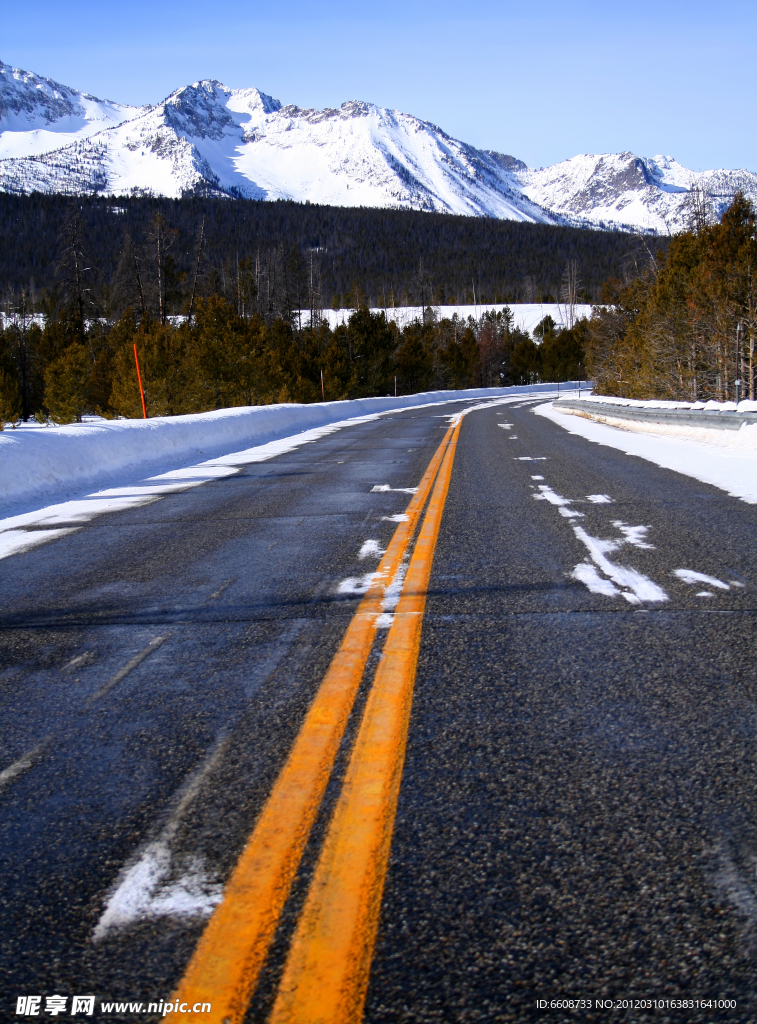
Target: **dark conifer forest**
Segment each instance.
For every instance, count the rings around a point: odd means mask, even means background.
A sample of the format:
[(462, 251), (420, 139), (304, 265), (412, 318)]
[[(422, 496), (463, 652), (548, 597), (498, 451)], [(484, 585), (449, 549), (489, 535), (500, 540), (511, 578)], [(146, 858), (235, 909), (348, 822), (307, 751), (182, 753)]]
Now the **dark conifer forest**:
[[(635, 235), (401, 210), (326, 207), (283, 201), (273, 203), (239, 200), (81, 197), (0, 194), (0, 296), (6, 304), (23, 291), (35, 302), (59, 288), (61, 239), (76, 212), (80, 247), (85, 260), (88, 295), (103, 316), (119, 315), (134, 300), (123, 288), (124, 264), (135, 255), (147, 266), (164, 260), (166, 313), (183, 314), (195, 283), (197, 295), (221, 294), (237, 302), (239, 271), (255, 278), (258, 303), (279, 304), (281, 291), (289, 290), (286, 302), (308, 308), (313, 290), (321, 307), (377, 306), (474, 303), (480, 303), (557, 301), (566, 264), (578, 266), (581, 301), (595, 301), (607, 277), (624, 277), (627, 265), (643, 256), (650, 241)], [(154, 230), (157, 219), (162, 223), (164, 256)], [(152, 287), (152, 276), (146, 268), (147, 283)]]

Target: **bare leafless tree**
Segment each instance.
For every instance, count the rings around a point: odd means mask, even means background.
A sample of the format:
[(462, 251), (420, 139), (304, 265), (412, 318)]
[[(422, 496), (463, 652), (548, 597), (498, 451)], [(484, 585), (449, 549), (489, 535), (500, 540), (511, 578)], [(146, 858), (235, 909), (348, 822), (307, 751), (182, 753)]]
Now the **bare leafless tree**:
[(562, 276), (560, 296), (561, 306), (561, 312), (565, 325), (572, 330), (575, 324), (575, 311), (580, 285), (579, 268), (577, 260), (570, 259), (567, 263)]
[(83, 331), (87, 316), (92, 314), (94, 303), (92, 283), (93, 275), (91, 265), (85, 253), (84, 229), (79, 205), (75, 200), (68, 209), (59, 238), (59, 255), (56, 266), (57, 274), (62, 283), (66, 302), (75, 307)]
[(203, 215), (197, 241), (194, 265), (193, 281), (188, 312), (188, 322), (191, 323), (196, 298), (198, 279), (200, 272), (204, 251), (205, 227), (205, 218)]
[(166, 257), (175, 240), (176, 232), (170, 228), (162, 214), (158, 213), (154, 219), (149, 237), (151, 245), (153, 264), (157, 287), (157, 310), (160, 323), (164, 324), (166, 320)]

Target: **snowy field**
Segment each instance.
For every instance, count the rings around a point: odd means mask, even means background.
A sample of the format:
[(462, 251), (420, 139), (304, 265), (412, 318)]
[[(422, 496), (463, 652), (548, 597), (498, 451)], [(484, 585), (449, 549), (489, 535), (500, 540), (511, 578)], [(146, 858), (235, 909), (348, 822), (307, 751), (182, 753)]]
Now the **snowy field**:
[[(508, 307), (513, 314), (514, 326), (531, 334), (536, 326), (547, 316), (551, 316), (557, 325), (566, 326), (568, 317), (566, 306), (554, 303), (534, 304), (489, 304), (441, 306), (435, 305), (428, 307), (433, 309), (437, 319), (451, 319), (455, 314), (464, 321), (471, 317), (478, 321), (485, 312), (500, 312)], [(423, 311), (422, 306), (403, 306), (392, 308), (371, 308), (372, 313), (385, 313), (388, 319), (397, 323), (400, 328), (422, 317)], [(335, 310), (323, 310), (323, 317), (332, 329), (341, 324), (346, 324), (355, 310), (350, 308)], [(575, 320), (591, 316), (592, 306), (587, 304), (573, 306)], [(301, 313), (303, 327), (309, 323), (310, 311), (304, 309)]]
[[(513, 314), (514, 326), (531, 334), (536, 326), (548, 315), (560, 326), (567, 326), (568, 314), (565, 305), (554, 303), (534, 304), (489, 304), (442, 306), (427, 306), (426, 309), (433, 309), (438, 320), (451, 318), (455, 315), (465, 321), (471, 316), (477, 323), (485, 312), (500, 312), (508, 307)], [(423, 316), (423, 306), (400, 306), (393, 308), (372, 307), (371, 313), (383, 313), (401, 328)], [(322, 315), (332, 330), (338, 325), (346, 324), (355, 311), (354, 307), (336, 310), (328, 309), (322, 311)], [(591, 316), (592, 306), (587, 304), (573, 306), (575, 320)], [(0, 312), (0, 328), (8, 327), (16, 321), (16, 317)], [(45, 319), (42, 314), (35, 314), (25, 320), (28, 327), (33, 322), (44, 329)], [(310, 322), (310, 310), (300, 310), (299, 317), (302, 328)], [(184, 316), (172, 316), (167, 318), (176, 325), (184, 321)]]

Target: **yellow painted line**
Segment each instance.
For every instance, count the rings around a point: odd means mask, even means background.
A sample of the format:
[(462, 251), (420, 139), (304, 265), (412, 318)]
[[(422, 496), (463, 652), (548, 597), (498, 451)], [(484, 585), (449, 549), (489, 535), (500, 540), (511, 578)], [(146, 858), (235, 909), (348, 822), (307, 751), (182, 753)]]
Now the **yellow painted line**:
[(269, 1024), (355, 1024), (360, 1021), (366, 995), (402, 773), (425, 605), (431, 568), (450, 479), (460, 424), (459, 419), (443, 461), (423, 524), (352, 753), (345, 780), (297, 928)]
[[(400, 523), (379, 565), (376, 579), (361, 601), (315, 697), (293, 747), (224, 891), (224, 898), (209, 921), (171, 1002), (176, 1006), (210, 1003), (213, 1011), (202, 1018), (209, 1024), (238, 1024), (244, 1016), (325, 791), (339, 746), (370, 654), (386, 585), (391, 582), (401, 565), (453, 434), (452, 425), (446, 432), (406, 510), (407, 519)], [(195, 1021), (196, 1015), (176, 1010), (164, 1018), (172, 1023)]]

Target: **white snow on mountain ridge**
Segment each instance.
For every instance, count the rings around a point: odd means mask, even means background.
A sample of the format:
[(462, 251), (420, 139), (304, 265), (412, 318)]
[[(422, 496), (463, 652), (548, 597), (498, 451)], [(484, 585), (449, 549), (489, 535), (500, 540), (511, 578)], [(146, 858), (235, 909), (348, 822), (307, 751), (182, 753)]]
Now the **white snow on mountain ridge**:
[(54, 81), (9, 66), (0, 62), (0, 159), (30, 156), (43, 153), (97, 133), (138, 115), (142, 108), (116, 103), (73, 90)]
[(348, 101), (337, 109), (313, 110), (283, 104), (254, 88), (233, 90), (213, 80), (182, 87), (158, 105), (138, 108), (100, 100), (0, 63), (0, 191), (165, 195), (173, 198), (194, 193), (272, 200), (278, 198), (341, 206), (397, 207), (543, 223), (612, 227), (663, 233), (686, 226), (690, 213), (692, 187), (706, 190), (715, 214), (723, 211), (739, 188), (757, 201), (757, 175), (747, 171), (690, 172), (669, 157), (641, 158), (631, 153), (577, 156), (548, 168), (532, 169), (513, 157), (477, 149), (451, 137), (435, 125), (408, 114), (360, 101)]

